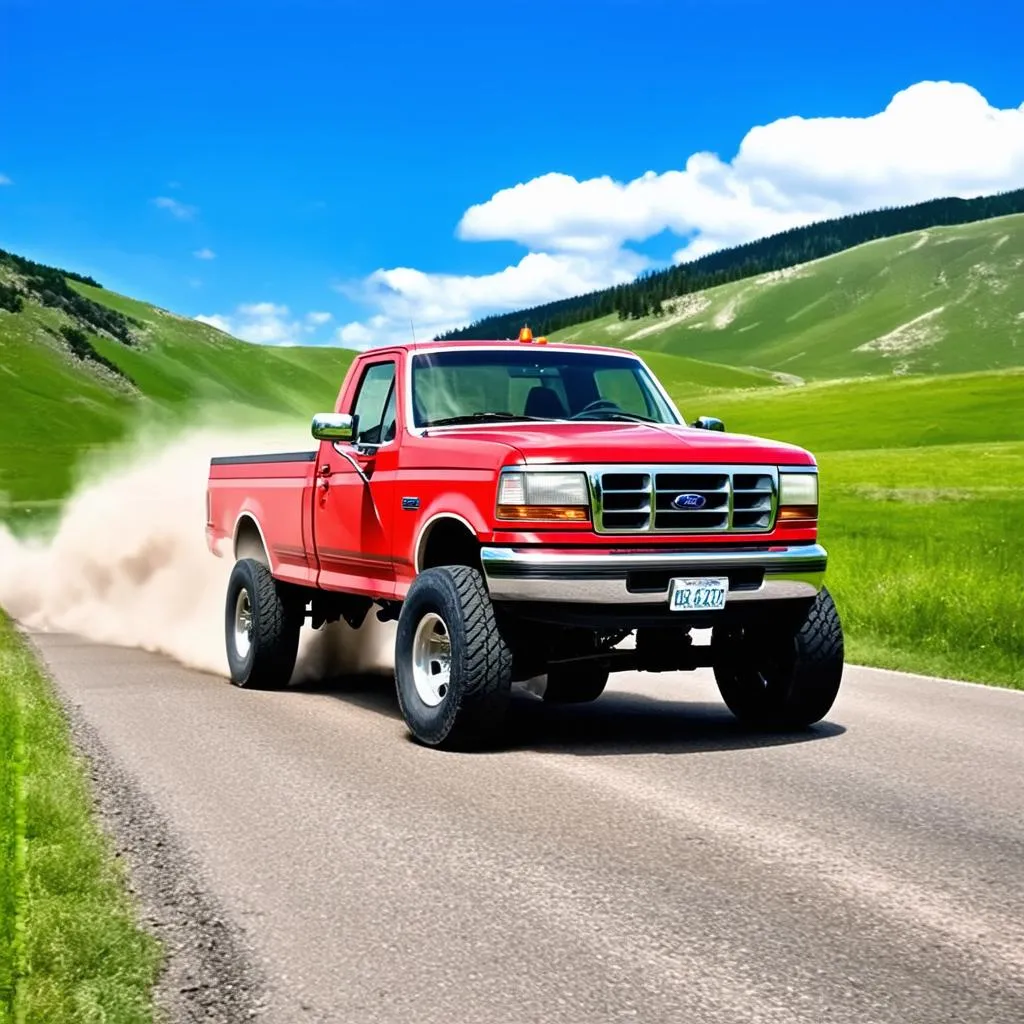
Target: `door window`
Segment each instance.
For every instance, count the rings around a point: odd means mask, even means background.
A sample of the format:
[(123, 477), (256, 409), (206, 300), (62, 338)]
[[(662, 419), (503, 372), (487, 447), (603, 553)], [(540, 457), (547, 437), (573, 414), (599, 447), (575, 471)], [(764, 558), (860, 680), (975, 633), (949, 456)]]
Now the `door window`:
[(395, 362), (385, 362), (370, 365), (365, 371), (360, 382), (353, 413), (358, 418), (356, 443), (378, 445), (389, 439), (384, 436), (387, 431), (394, 435), (395, 404), (394, 399)]

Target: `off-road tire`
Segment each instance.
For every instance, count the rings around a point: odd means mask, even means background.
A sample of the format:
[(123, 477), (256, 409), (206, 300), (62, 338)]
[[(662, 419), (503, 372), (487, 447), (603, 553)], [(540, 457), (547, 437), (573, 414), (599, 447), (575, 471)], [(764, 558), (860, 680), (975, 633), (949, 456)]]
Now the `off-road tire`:
[[(414, 580), (403, 603), (397, 627), (395, 654), (396, 686), (399, 705), (406, 724), (416, 740), (427, 745), (452, 749), (473, 749), (494, 745), (503, 724), (511, 690), (512, 654), (496, 624), (493, 607), (480, 571), (466, 566), (447, 566), (424, 570)], [(446, 694), (437, 706), (429, 706), (419, 696), (413, 676), (413, 644), (419, 622), (430, 613), (441, 616), (450, 638), (450, 679)]]
[(576, 666), (566, 665), (551, 669), (547, 674), (547, 683), (543, 696), (544, 702), (556, 704), (583, 703), (597, 700), (603, 693), (608, 681), (610, 673), (608, 669), (596, 665), (581, 664)]
[[(279, 689), (287, 686), (294, 668), (303, 616), (302, 611), (287, 595), (284, 587), (276, 581), (265, 564), (246, 557), (236, 563), (229, 578), (225, 606), (225, 640), (231, 680), (236, 686), (252, 689)], [(251, 617), (248, 651), (241, 655), (235, 640), (236, 614), (240, 592), (247, 592)]]
[(804, 728), (824, 718), (836, 699), (841, 682), (844, 660), (844, 645), (841, 621), (831, 596), (824, 587), (806, 609), (788, 620), (741, 627), (715, 627), (712, 636), (712, 653), (715, 677), (723, 700), (736, 717), (745, 724), (758, 728), (780, 730)]

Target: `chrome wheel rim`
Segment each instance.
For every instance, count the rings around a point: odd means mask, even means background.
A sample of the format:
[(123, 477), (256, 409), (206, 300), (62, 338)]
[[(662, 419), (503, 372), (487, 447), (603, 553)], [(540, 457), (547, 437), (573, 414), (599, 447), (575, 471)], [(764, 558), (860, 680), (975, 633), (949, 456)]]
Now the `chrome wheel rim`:
[(438, 614), (431, 612), (424, 615), (417, 626), (412, 645), (412, 669), (414, 685), (418, 696), (426, 706), (435, 707), (444, 700), (450, 690), (451, 660), (451, 641), (447, 626)]
[(246, 659), (251, 647), (252, 617), (252, 609), (248, 589), (242, 588), (239, 593), (236, 602), (234, 622), (234, 643), (236, 654), (241, 661)]

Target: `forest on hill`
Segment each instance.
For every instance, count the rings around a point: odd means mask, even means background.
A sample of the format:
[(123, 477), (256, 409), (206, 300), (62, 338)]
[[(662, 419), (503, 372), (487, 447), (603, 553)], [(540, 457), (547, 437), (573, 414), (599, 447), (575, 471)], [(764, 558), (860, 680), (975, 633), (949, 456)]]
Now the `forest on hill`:
[(818, 259), (872, 241), (922, 229), (975, 222), (1024, 212), (1024, 189), (970, 199), (946, 197), (915, 204), (852, 214), (800, 227), (703, 256), (698, 259), (641, 275), (633, 282), (512, 312), (484, 317), (471, 324), (438, 336), (438, 340), (513, 338), (527, 322), (537, 335), (550, 333), (586, 321), (615, 314), (622, 320), (661, 315), (664, 300)]

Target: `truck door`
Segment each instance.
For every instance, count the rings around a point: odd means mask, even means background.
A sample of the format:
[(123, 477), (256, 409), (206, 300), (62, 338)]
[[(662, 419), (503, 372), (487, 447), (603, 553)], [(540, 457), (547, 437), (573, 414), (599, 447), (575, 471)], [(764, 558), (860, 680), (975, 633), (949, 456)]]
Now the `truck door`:
[(396, 591), (391, 539), (398, 456), (396, 385), (396, 364), (393, 356), (366, 364), (356, 390), (351, 412), (357, 417), (357, 433), (352, 443), (321, 443), (317, 465), (313, 515), (314, 541), (320, 566), (319, 587), (388, 598)]

